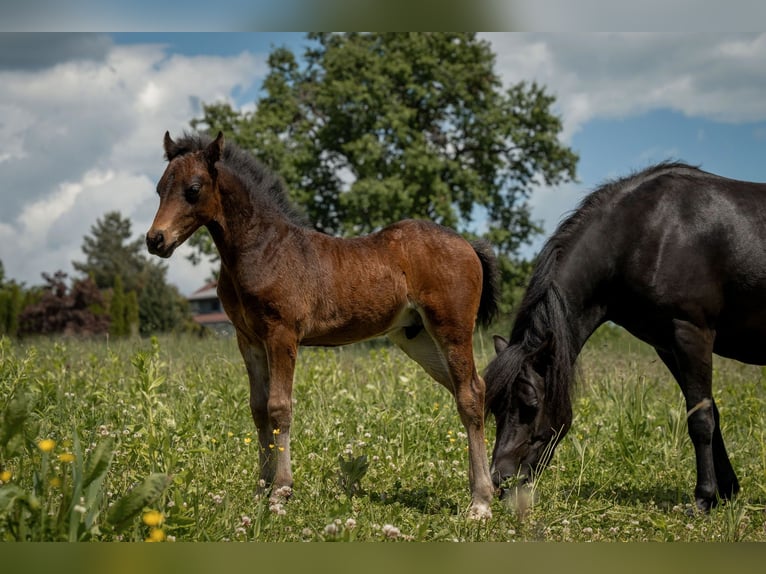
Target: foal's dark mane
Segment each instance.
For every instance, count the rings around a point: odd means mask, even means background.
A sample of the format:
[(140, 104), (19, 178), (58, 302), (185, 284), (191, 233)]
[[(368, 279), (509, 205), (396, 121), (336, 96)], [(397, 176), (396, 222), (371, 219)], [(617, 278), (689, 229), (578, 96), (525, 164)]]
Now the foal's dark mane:
[[(310, 227), (311, 223), (303, 212), (290, 201), (282, 179), (259, 161), (249, 152), (242, 149), (233, 143), (227, 141), (224, 145), (222, 161), (224, 166), (234, 175), (238, 177), (254, 199), (266, 200), (291, 222), (302, 227)], [(175, 140), (172, 156), (165, 158), (169, 161), (177, 157), (203, 150), (214, 140), (206, 134), (184, 133), (179, 139)]]
[(583, 198), (579, 206), (564, 219), (544, 245), (538, 256), (526, 290), (515, 316), (508, 347), (491, 362), (485, 374), (487, 411), (497, 412), (506, 408), (510, 399), (510, 386), (519, 374), (526, 361), (540, 359), (546, 387), (546, 403), (553, 413), (571, 412), (571, 396), (575, 380), (575, 362), (579, 350), (575, 345), (571, 325), (576, 319), (569, 316), (567, 303), (556, 280), (561, 259), (576, 242), (595, 216), (599, 216), (601, 207), (631, 191), (646, 182), (669, 173), (684, 176), (710, 175), (692, 166), (678, 162), (663, 162), (622, 178), (606, 182)]

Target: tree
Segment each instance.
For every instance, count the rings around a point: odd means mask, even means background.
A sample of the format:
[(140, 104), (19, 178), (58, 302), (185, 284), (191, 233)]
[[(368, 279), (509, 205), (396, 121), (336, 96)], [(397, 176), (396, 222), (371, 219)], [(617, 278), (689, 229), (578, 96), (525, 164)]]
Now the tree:
[(148, 267), (147, 280), (138, 297), (139, 330), (142, 335), (149, 335), (156, 332), (164, 332), (182, 329), (189, 314), (187, 301), (181, 295), (176, 288), (168, 284), (165, 278), (166, 268), (158, 266)]
[[(361, 234), (406, 217), (428, 218), (470, 235), (484, 234), (505, 258), (514, 258), (520, 246), (541, 230), (531, 217), (528, 198), (537, 184), (553, 185), (575, 179), (577, 155), (558, 140), (562, 121), (550, 110), (556, 99), (535, 83), (521, 82), (505, 90), (494, 70), (494, 56), (488, 43), (469, 33), (313, 33), (301, 64), (290, 50), (277, 47), (268, 58), (269, 71), (254, 112), (236, 112), (227, 104), (204, 105), (203, 117), (191, 121), (193, 128), (224, 132), (229, 138), (251, 151), (283, 177), (295, 201), (304, 207), (317, 229), (334, 234)], [(213, 245), (204, 233), (191, 240), (201, 253), (210, 253)]]
[(39, 302), (26, 306), (19, 318), (19, 335), (48, 335), (53, 334), (76, 335), (95, 335), (107, 333), (109, 326), (109, 317), (104, 310), (101, 293), (90, 277), (73, 281), (71, 288), (66, 285), (67, 274), (59, 270), (54, 275), (42, 274), (46, 284), (43, 288), (43, 293)]
[(91, 276), (99, 289), (109, 289), (114, 285), (116, 277), (120, 276), (124, 282), (125, 292), (140, 290), (146, 265), (148, 260), (143, 254), (144, 243), (141, 238), (132, 239), (131, 222), (115, 210), (107, 213), (90, 227), (91, 235), (84, 237), (82, 250), (86, 257), (84, 262), (72, 261), (74, 269), (86, 275)]
[(111, 320), (109, 332), (111, 336), (120, 337), (125, 336), (130, 334), (130, 326), (127, 315), (127, 300), (124, 292), (122, 279), (120, 275), (117, 275), (112, 290), (109, 305), (109, 312)]
[(19, 317), (25, 306), (35, 301), (35, 295), (34, 291), (25, 289), (22, 285), (13, 280), (5, 280), (4, 266), (0, 260), (0, 335), (16, 336), (18, 331), (19, 323)]
[(109, 305), (112, 318), (112, 335), (119, 336), (131, 334), (137, 330), (143, 335), (182, 328), (185, 319), (183, 299), (177, 289), (167, 284), (166, 277), (167, 268), (164, 264), (150, 260), (144, 253), (145, 248), (142, 238), (132, 239), (131, 221), (115, 211), (107, 213), (91, 227), (91, 234), (83, 238), (82, 250), (86, 257), (85, 262), (73, 262), (74, 268), (92, 278), (97, 286), (104, 291), (112, 291)]

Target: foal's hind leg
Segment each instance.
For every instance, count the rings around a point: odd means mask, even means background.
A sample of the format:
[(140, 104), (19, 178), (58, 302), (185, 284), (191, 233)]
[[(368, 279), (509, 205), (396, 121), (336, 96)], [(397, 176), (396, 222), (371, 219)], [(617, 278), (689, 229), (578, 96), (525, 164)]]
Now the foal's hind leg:
[(478, 374), (474, 365), (471, 333), (458, 342), (438, 344), (427, 331), (423, 329), (412, 339), (408, 338), (404, 329), (390, 334), (389, 338), (399, 346), (437, 381), (449, 390), (455, 398), (459, 415), (468, 435), (469, 459), (469, 481), (472, 497), (469, 517), (475, 519), (488, 518), (492, 516), (490, 507), (494, 492), (494, 488), (491, 480), (485, 443), (484, 424), (484, 382)]
[[(738, 480), (727, 453), (720, 426), (720, 418), (717, 406), (711, 396), (711, 401), (715, 426), (712, 439), (713, 460), (719, 497), (726, 500), (733, 498), (738, 493), (740, 488)], [(663, 362), (668, 368), (680, 386), (681, 378), (675, 356), (671, 353), (657, 349), (657, 353)]]

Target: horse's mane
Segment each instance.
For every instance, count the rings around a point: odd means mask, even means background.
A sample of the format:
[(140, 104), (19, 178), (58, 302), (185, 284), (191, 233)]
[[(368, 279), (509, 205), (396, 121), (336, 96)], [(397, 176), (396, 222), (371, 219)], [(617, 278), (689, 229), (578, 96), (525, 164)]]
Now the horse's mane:
[[(224, 144), (222, 160), (231, 173), (238, 177), (254, 199), (267, 201), (278, 209), (280, 213), (293, 223), (302, 226), (307, 227), (311, 225), (306, 215), (290, 201), (283, 180), (266, 166), (256, 159), (253, 154), (241, 148), (227, 139)], [(214, 139), (205, 134), (184, 132), (180, 138), (174, 141), (174, 148), (172, 157), (165, 157), (169, 160), (186, 154), (204, 150)]]
[(664, 162), (622, 178), (606, 182), (582, 199), (578, 207), (565, 218), (546, 242), (538, 256), (526, 290), (516, 313), (507, 349), (497, 355), (485, 371), (487, 412), (502, 410), (509, 404), (511, 385), (519, 374), (525, 362), (539, 356), (545, 366), (546, 402), (554, 413), (571, 412), (571, 394), (574, 388), (576, 355), (580, 351), (575, 347), (566, 300), (556, 280), (560, 261), (578, 239), (594, 217), (599, 217), (602, 206), (621, 197), (646, 182), (671, 172), (675, 175), (692, 176), (705, 173), (695, 167), (679, 162)]

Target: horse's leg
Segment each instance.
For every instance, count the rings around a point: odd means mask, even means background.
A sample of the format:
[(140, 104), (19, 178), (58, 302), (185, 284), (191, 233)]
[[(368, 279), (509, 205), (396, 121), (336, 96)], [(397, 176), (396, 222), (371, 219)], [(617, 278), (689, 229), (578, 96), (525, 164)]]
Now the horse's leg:
[(674, 342), (672, 351), (678, 370), (678, 381), (686, 401), (688, 431), (695, 450), (697, 480), (695, 490), (695, 498), (698, 509), (706, 512), (716, 504), (717, 481), (713, 450), (713, 438), (717, 427), (712, 394), (712, 352), (714, 337), (713, 333), (684, 320), (674, 320)]
[(271, 496), (272, 501), (284, 501), (292, 494), (293, 479), (291, 470), (290, 435), (292, 416), (292, 389), (294, 372), (298, 349), (298, 343), (296, 335), (283, 327), (276, 327), (265, 342), (270, 378), (270, 385), (267, 406), (269, 423), (272, 435), (267, 446), (275, 460), (275, 471)]
[(259, 461), (260, 471), (259, 476), (263, 483), (263, 487), (271, 486), (275, 473), (275, 460), (268, 445), (272, 442), (272, 430), (268, 415), (269, 378), (268, 363), (265, 350), (260, 343), (251, 343), (243, 336), (238, 333), (237, 338), (239, 349), (245, 363), (248, 375), (250, 388), (250, 409), (257, 430), (259, 442)]
[(477, 372), (475, 367), (470, 333), (460, 339), (461, 343), (440, 344), (433, 339), (426, 329), (422, 329), (413, 339), (408, 338), (404, 329), (389, 334), (389, 338), (403, 349), (405, 353), (421, 365), (431, 377), (448, 389), (454, 396), (459, 414), (468, 436), (469, 460), (469, 481), (472, 498), (468, 516), (473, 519), (489, 518), (492, 514), (490, 507), (494, 491), (490, 475), (485, 441), (484, 424), (484, 382)]
[[(715, 403), (714, 399), (711, 398), (714, 418), (715, 427), (712, 439), (713, 459), (719, 496), (724, 499), (730, 499), (738, 493), (740, 489), (738, 479), (729, 459), (721, 432), (719, 412)], [(680, 375), (675, 357), (672, 353), (657, 349), (657, 353), (663, 362), (668, 368), (676, 380), (680, 382)]]

